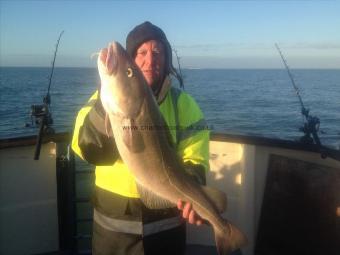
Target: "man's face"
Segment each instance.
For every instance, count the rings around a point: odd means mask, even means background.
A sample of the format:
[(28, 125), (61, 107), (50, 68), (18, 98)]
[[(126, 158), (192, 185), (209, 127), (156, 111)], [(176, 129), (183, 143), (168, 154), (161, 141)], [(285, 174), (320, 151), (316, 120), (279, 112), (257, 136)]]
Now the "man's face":
[(159, 86), (161, 82), (163, 82), (165, 70), (165, 50), (163, 44), (155, 40), (150, 40), (140, 45), (136, 52), (135, 62), (142, 72), (149, 86), (154, 88)]

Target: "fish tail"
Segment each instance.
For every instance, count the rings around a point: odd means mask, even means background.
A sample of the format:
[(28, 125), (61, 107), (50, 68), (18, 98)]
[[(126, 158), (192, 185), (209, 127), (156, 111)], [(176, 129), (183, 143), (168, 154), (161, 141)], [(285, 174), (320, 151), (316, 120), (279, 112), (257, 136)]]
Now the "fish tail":
[(224, 224), (223, 228), (219, 229), (215, 229), (215, 239), (217, 250), (219, 255), (227, 255), (234, 251), (239, 249), (247, 244), (247, 239), (245, 235), (235, 226), (229, 222), (224, 220)]

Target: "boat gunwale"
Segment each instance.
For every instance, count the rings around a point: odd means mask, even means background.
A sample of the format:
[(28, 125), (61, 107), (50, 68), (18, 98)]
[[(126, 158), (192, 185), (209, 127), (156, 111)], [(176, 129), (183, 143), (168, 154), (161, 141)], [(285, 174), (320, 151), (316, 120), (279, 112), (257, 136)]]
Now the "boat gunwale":
[[(16, 147), (29, 146), (35, 145), (37, 141), (37, 135), (31, 135), (29, 136), (21, 136), (8, 138), (0, 139), (0, 149), (4, 149)], [(63, 142), (70, 142), (71, 140), (71, 134), (68, 132), (63, 132), (61, 133), (49, 134), (45, 134), (42, 138), (42, 144), (52, 142), (58, 143)]]
[[(317, 145), (313, 144), (306, 144), (296, 141), (258, 136), (238, 134), (232, 134), (224, 132), (211, 132), (210, 137), (210, 141), (223, 142), (236, 143), (252, 145), (272, 147), (277, 147), (287, 149), (299, 150), (319, 153), (320, 149)], [(4, 149), (9, 148), (36, 145), (37, 135), (31, 135), (27, 136), (16, 137), (10, 138), (0, 139), (0, 149)], [(62, 133), (49, 134), (43, 135), (42, 143), (55, 142), (57, 143), (62, 142), (66, 142), (71, 143), (71, 132), (60, 132)], [(327, 150), (333, 154), (337, 154), (340, 155), (340, 150), (333, 149), (328, 147)]]

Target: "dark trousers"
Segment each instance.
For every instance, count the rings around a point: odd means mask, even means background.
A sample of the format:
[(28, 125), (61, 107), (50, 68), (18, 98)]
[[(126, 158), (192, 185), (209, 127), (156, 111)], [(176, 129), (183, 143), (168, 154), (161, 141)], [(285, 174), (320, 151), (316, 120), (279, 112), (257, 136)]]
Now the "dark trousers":
[(137, 235), (122, 233), (118, 233), (107, 230), (94, 222), (93, 228), (92, 251), (92, 255), (184, 255), (186, 243), (185, 240), (185, 224), (175, 228), (144, 237)]
[[(186, 244), (186, 227), (184, 223), (179, 226), (160, 232), (144, 236), (135, 234), (116, 232), (106, 228), (95, 221), (93, 222), (92, 255), (184, 255)], [(174, 217), (180, 213), (176, 208), (157, 210), (153, 210), (146, 208), (142, 202), (138, 199), (124, 197), (104, 190), (96, 187), (92, 201), (95, 209), (99, 212), (107, 217), (127, 221), (139, 221), (146, 224)]]

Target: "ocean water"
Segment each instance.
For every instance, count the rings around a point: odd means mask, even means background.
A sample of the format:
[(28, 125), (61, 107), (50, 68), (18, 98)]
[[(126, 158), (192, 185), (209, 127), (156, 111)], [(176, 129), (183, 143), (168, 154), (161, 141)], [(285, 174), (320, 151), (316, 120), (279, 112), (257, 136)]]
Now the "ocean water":
[[(185, 85), (185, 90), (195, 98), (205, 115), (209, 127), (214, 131), (221, 131), (229, 133), (253, 135), (292, 140), (298, 139), (302, 134), (299, 130), (303, 123), (300, 103), (285, 69), (252, 70), (236, 69), (183, 69), (183, 73)], [(46, 94), (50, 72), (50, 68), (22, 68), (0, 67), (0, 139), (12, 137), (32, 135), (38, 132), (38, 127), (25, 127), (25, 123), (31, 123), (30, 114), (30, 105), (35, 104), (41, 104), (43, 99)], [(292, 72), (306, 108), (310, 109), (310, 114), (319, 118), (321, 122), (319, 135), (322, 143), (336, 148), (340, 148), (340, 70), (313, 70), (293, 69)], [(51, 99), (51, 111), (54, 122), (53, 127), (57, 132), (72, 131), (77, 112), (86, 102), (99, 84), (99, 77), (96, 68), (55, 68), (50, 91)]]

